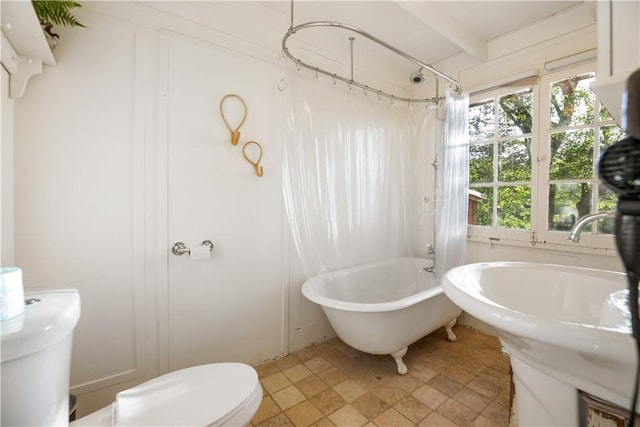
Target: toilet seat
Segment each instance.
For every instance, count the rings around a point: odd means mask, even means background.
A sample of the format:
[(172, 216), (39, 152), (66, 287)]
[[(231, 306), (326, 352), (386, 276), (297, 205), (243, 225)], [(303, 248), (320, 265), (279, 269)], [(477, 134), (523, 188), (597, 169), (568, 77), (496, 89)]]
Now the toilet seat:
[[(250, 366), (240, 363), (217, 363), (197, 366), (176, 371), (163, 375), (116, 394), (116, 400), (112, 405), (86, 417), (87, 422), (95, 421), (99, 418), (101, 423), (124, 427), (133, 426), (211, 426), (248, 424), (260, 405), (262, 397), (262, 390), (256, 371)], [(83, 418), (71, 424), (83, 425)]]

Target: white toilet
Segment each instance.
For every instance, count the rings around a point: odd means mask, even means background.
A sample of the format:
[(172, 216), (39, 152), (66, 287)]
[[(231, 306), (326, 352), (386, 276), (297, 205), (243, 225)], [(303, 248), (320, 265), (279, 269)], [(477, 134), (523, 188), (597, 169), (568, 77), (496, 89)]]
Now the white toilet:
[[(69, 376), (73, 330), (80, 316), (80, 300), (78, 292), (72, 289), (43, 289), (25, 293), (25, 300), (30, 301), (22, 315), (2, 323), (1, 381), (2, 385), (0, 426), (68, 426), (69, 404)], [(247, 426), (257, 411), (262, 399), (262, 390), (256, 371), (250, 366), (239, 363), (216, 363), (187, 368), (163, 375), (117, 394), (115, 402), (100, 410), (72, 422), (71, 426)]]

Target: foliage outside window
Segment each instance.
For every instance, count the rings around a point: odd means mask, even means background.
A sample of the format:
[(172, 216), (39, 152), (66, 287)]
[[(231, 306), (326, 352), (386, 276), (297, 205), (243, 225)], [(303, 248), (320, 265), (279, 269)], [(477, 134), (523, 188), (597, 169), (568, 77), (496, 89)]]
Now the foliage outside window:
[[(564, 243), (568, 232), (578, 218), (592, 212), (614, 211), (616, 202), (615, 194), (600, 185), (597, 175), (597, 160), (603, 148), (624, 137), (623, 131), (617, 126), (608, 112), (596, 99), (589, 85), (595, 78), (594, 72), (555, 73), (543, 78), (538, 84), (501, 91), (472, 99), (469, 112), (470, 130), (470, 188), (483, 194), (486, 198), (478, 204), (475, 223), (470, 229), (471, 235), (529, 240), (533, 243)], [(613, 222), (609, 220), (592, 223), (583, 234), (598, 236), (613, 233)], [(592, 240), (593, 246), (610, 246), (610, 241)]]
[(494, 97), (472, 104), (469, 111), (470, 131), (470, 187), (486, 196), (486, 200), (478, 208), (477, 224), (484, 226), (523, 229), (531, 229), (531, 162), (532, 124), (532, 87), (522, 91)]

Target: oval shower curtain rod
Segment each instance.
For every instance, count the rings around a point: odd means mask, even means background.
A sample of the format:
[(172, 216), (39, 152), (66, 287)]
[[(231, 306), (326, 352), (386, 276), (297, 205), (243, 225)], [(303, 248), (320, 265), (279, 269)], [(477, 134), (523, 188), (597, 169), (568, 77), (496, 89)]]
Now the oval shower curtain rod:
[(295, 26), (292, 25), (282, 39), (282, 50), (285, 55), (299, 65), (332, 78), (342, 81), (346, 83), (394, 100), (409, 102), (431, 102), (437, 99), (407, 98), (396, 96), (357, 82), (351, 79), (328, 72), (318, 67), (312, 66), (293, 56), (289, 51), (286, 45), (288, 38), (300, 30), (315, 27), (335, 27), (344, 29), (355, 32), (380, 45), (435, 75), (437, 84), (438, 78), (442, 78), (452, 84), (456, 93), (461, 93), (461, 86), (457, 81), (402, 51), (392, 46), (380, 39), (352, 25), (329, 21), (316, 21), (302, 24)]

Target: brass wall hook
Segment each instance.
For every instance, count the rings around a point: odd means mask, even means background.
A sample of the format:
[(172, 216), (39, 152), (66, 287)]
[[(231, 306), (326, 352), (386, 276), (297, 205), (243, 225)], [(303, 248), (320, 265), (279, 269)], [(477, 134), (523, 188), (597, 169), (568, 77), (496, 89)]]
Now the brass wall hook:
[[(261, 146), (258, 142), (254, 141), (249, 141), (243, 145), (242, 151), (244, 158), (250, 163), (251, 163), (254, 168), (255, 172), (258, 177), (263, 177), (263, 167), (259, 165), (261, 160), (263, 151)], [(259, 151), (258, 159), (254, 163), (248, 156), (246, 150), (247, 146), (251, 144), (255, 144)]]
[[(240, 138), (240, 134), (239, 129), (244, 123), (246, 119), (248, 110), (246, 104), (243, 99), (239, 96), (234, 94), (229, 94), (224, 96), (220, 102), (220, 107), (219, 105), (221, 115), (224, 122), (230, 132), (230, 138), (232, 145), (237, 145)], [(244, 113), (242, 119), (236, 128), (232, 129), (225, 116), (223, 108), (223, 103), (229, 98), (237, 98), (241, 103), (244, 109)]]

